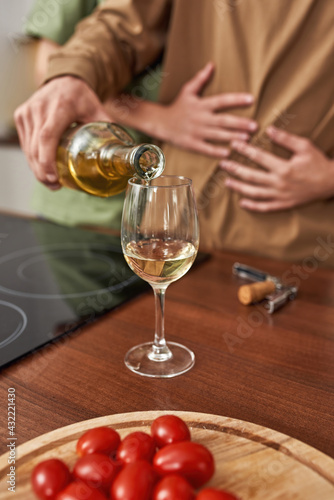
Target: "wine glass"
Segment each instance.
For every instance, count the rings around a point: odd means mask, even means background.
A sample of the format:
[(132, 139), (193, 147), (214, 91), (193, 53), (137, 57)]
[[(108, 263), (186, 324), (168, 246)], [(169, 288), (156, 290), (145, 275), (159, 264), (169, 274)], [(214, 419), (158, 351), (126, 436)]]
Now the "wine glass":
[(184, 373), (194, 365), (195, 358), (193, 352), (183, 345), (173, 342), (166, 343), (164, 332), (165, 293), (169, 284), (179, 279), (189, 270), (195, 259), (199, 243), (199, 230), (197, 214), (191, 179), (175, 176), (161, 176), (148, 184), (136, 178), (129, 179), (123, 209), (121, 238), (123, 252), (127, 263), (134, 272), (152, 286), (155, 298), (155, 330), (154, 341), (135, 346), (125, 355), (125, 363), (127, 367), (138, 374), (151, 377), (168, 378)]

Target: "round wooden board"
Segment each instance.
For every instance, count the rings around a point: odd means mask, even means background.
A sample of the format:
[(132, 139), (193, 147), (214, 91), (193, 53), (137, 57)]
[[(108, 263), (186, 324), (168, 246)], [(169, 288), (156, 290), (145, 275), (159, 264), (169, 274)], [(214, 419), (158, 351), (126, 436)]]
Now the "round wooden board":
[[(30, 487), (30, 473), (38, 462), (53, 457), (61, 458), (72, 467), (76, 460), (75, 449), (76, 442), (81, 434), (88, 429), (106, 425), (115, 428), (123, 436), (135, 430), (149, 431), (152, 420), (161, 414), (172, 413), (181, 417), (187, 422), (191, 430), (192, 440), (206, 445), (214, 455), (216, 466), (215, 475), (208, 485), (226, 489), (239, 495), (242, 500), (312, 500), (316, 499), (327, 500), (334, 500), (334, 459), (301, 442), (267, 428), (239, 420), (214, 415), (188, 412), (148, 411), (107, 416), (85, 421), (50, 432), (26, 443), (17, 448), (16, 465), (16, 500), (31, 500), (35, 499)], [(0, 457), (0, 500), (13, 498), (13, 493), (7, 491), (8, 453)]]

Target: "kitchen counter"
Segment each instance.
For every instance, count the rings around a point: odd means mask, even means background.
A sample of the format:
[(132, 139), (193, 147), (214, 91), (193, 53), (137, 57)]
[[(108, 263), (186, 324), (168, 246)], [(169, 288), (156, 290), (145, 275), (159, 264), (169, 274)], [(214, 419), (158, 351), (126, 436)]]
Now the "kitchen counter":
[[(59, 427), (100, 416), (126, 412), (150, 410), (181, 410), (216, 414), (244, 420), (268, 427), (298, 439), (334, 457), (334, 271), (318, 268), (317, 260), (307, 261), (301, 266), (253, 257), (216, 252), (210, 259), (192, 270), (183, 278), (169, 287), (166, 296), (166, 339), (185, 344), (196, 353), (195, 367), (187, 373), (172, 379), (152, 379), (135, 375), (126, 368), (123, 361), (126, 351), (136, 344), (153, 339), (154, 317), (153, 293), (148, 292), (102, 317), (98, 321), (4, 369), (0, 380), (1, 422), (7, 422), (7, 390), (12, 386), (16, 392), (16, 425), (17, 445)], [(271, 316), (260, 306), (242, 306), (237, 299), (237, 288), (244, 282), (232, 274), (231, 269), (235, 261), (262, 268), (274, 275), (287, 278), (291, 284), (298, 284), (300, 288), (297, 298)], [(0, 453), (6, 452), (7, 436), (3, 430), (0, 441)]]

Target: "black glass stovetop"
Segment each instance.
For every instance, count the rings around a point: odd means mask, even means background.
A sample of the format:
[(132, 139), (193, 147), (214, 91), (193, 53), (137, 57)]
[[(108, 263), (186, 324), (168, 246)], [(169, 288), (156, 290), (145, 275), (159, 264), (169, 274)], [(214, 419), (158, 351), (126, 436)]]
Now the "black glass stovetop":
[(93, 320), (142, 292), (150, 288), (148, 284), (133, 274), (124, 259), (118, 237), (81, 229), (64, 227), (42, 220), (34, 220), (0, 214), (0, 368), (47, 344)]

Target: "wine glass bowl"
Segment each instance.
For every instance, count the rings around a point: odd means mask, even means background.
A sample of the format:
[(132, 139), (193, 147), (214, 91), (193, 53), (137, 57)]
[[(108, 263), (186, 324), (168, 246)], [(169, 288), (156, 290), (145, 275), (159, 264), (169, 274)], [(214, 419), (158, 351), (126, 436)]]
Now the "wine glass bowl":
[(162, 176), (147, 184), (135, 178), (129, 180), (123, 210), (121, 239), (123, 252), (127, 263), (134, 272), (152, 286), (155, 297), (156, 316), (154, 341), (133, 347), (125, 356), (125, 363), (133, 372), (152, 377), (172, 377), (188, 371), (194, 365), (194, 354), (187, 348), (177, 343), (171, 342), (166, 343), (164, 332), (164, 308), (165, 292), (169, 284), (179, 279), (189, 270), (195, 259), (199, 243), (199, 232), (197, 214), (191, 180), (185, 177), (169, 176)]

